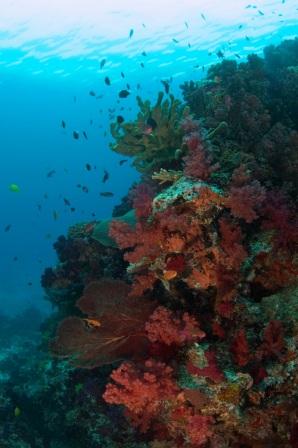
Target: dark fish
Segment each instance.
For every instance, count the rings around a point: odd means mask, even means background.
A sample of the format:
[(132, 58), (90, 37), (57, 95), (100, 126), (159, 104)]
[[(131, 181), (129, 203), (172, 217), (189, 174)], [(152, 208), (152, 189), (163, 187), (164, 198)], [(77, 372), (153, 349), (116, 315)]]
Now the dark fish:
[(236, 57), (239, 59), (242, 57), (240, 55), (236, 53), (235, 56)]
[(110, 81), (109, 77), (105, 77), (105, 79), (104, 80), (106, 85), (110, 86), (111, 85), (111, 81)]
[(100, 63), (100, 68), (101, 70), (104, 66), (106, 62), (106, 59), (102, 59)]
[(93, 120), (91, 118), (89, 122), (90, 124), (91, 126), (93, 124)]
[(224, 58), (224, 53), (220, 50), (216, 52), (216, 55), (220, 58)]
[(124, 78), (125, 78), (125, 75), (122, 71), (121, 73), (121, 77)]
[(191, 44), (189, 43), (188, 42), (188, 47), (191, 48)]
[(263, 12), (260, 10), (258, 10), (259, 15), (264, 16), (264, 12)]
[(145, 67), (144, 63), (141, 62), (140, 64), (142, 68), (146, 68)]
[(70, 208), (71, 212), (75, 212), (76, 209), (73, 207)]
[(88, 193), (89, 191), (88, 187), (86, 186), (82, 186), (82, 190), (84, 193)]
[(97, 215), (93, 212), (92, 214), (91, 212), (91, 216), (94, 217)]
[(119, 165), (121, 166), (129, 160), (127, 159), (123, 159), (119, 161)]
[(243, 27), (243, 25), (241, 23), (238, 27), (238, 29), (242, 29)]
[(161, 80), (161, 82), (163, 85), (165, 89), (166, 94), (170, 93), (169, 92), (170, 86), (168, 81)]
[(48, 199), (48, 194), (46, 193), (44, 193), (44, 199)]
[(134, 31), (132, 28), (129, 33), (129, 38), (133, 38), (132, 37), (134, 33)]
[(119, 115), (117, 117), (117, 123), (120, 124), (124, 122), (124, 120), (123, 116)]
[(32, 282), (28, 282), (27, 284), (28, 286), (32, 286), (34, 284)]
[(189, 29), (189, 26), (187, 22), (185, 21), (184, 23), (187, 29), (188, 27)]
[(18, 261), (18, 257), (16, 256), (14, 256), (13, 259), (13, 261)]
[(91, 90), (90, 92), (89, 90), (89, 95), (95, 97), (96, 95), (96, 93), (95, 92)]
[(250, 41), (249, 35), (248, 37), (246, 34), (245, 39), (248, 41)]
[(127, 90), (121, 90), (118, 95), (120, 99), (121, 98), (127, 98), (130, 94), (131, 93)]
[(102, 179), (102, 182), (105, 183), (109, 178), (109, 172), (106, 170), (104, 170), (104, 175)]
[(77, 184), (76, 187), (78, 188), (82, 188), (82, 185), (81, 184)]
[(69, 200), (67, 198), (63, 198), (64, 203), (66, 206), (70, 206), (71, 205)]
[(88, 137), (86, 132), (84, 131), (83, 130), (83, 135), (86, 140), (88, 140)]
[(13, 225), (9, 224), (5, 226), (7, 227), (4, 228), (4, 232), (6, 232), (10, 231), (10, 230), (12, 226)]
[(42, 208), (41, 204), (37, 204), (38, 211), (41, 212)]
[(206, 18), (204, 14), (202, 12), (201, 14), (201, 18), (205, 21), (206, 21)]
[(129, 91), (130, 89), (130, 84), (127, 83), (126, 86)]
[(56, 222), (59, 218), (59, 215), (57, 211), (55, 209), (53, 212), (53, 218)]
[(141, 54), (144, 56), (147, 56), (147, 54), (144, 50)]
[(47, 178), (49, 178), (53, 177), (53, 176), (56, 172), (54, 169), (50, 171), (47, 173)]
[(141, 87), (140, 83), (137, 84), (137, 89), (139, 90)]
[(73, 131), (73, 138), (77, 140), (79, 139), (79, 132), (75, 131)]
[(66, 127), (66, 122), (63, 120), (61, 120), (61, 126), (64, 130)]
[(172, 41), (175, 43), (179, 43), (179, 41), (177, 39), (173, 38), (172, 37)]
[(146, 27), (146, 26), (143, 22), (142, 25), (145, 29)]
[(91, 171), (92, 168), (90, 164), (88, 163), (87, 162), (85, 166), (87, 171)]
[(152, 129), (153, 130), (157, 128), (157, 126), (158, 126), (156, 121), (151, 117), (149, 117), (147, 121), (147, 125), (151, 127)]
[(105, 197), (113, 197), (114, 195), (114, 193), (107, 191), (105, 192), (100, 192), (100, 196)]

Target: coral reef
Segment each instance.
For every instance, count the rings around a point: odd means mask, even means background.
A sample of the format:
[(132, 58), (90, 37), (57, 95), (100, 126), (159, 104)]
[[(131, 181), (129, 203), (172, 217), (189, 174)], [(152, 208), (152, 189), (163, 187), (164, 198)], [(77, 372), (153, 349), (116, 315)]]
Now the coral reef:
[[(38, 420), (55, 443), (53, 428), (57, 421), (66, 429), (60, 440), (62, 448), (68, 436), (72, 446), (108, 447), (239, 448), (298, 447), (298, 283), (297, 156), (298, 152), (297, 105), (292, 99), (298, 87), (297, 70), (297, 39), (264, 50), (264, 59), (252, 54), (244, 64), (225, 60), (209, 69), (206, 80), (200, 83), (190, 82), (182, 87), (187, 107), (172, 97), (164, 101), (161, 93), (155, 106), (138, 98), (140, 111), (135, 122), (112, 124), (113, 150), (132, 157), (134, 165), (143, 175), (140, 183), (132, 188), (110, 219), (100, 222), (83, 223), (71, 229), (67, 237), (60, 237), (55, 245), (59, 260), (57, 266), (46, 270), (42, 279), (47, 295), (57, 310), (43, 326), (44, 341), (49, 341), (53, 359), (44, 353), (46, 367), (39, 368), (38, 386), (45, 373), (52, 378), (45, 392), (35, 392), (31, 397), (36, 408), (52, 393)], [(23, 438), (28, 445), (54, 448), (56, 444), (36, 444), (40, 433), (34, 428), (32, 434)], [(4, 409), (11, 409), (13, 394), (7, 386), (2, 398)], [(0, 431), (8, 431), (6, 421)], [(8, 442), (5, 448), (18, 445)]]

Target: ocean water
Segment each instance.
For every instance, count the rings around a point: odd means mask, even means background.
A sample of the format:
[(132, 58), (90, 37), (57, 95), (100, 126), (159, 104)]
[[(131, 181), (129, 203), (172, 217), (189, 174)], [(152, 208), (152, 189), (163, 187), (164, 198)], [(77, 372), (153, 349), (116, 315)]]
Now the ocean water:
[[(257, 148), (247, 149), (242, 141), (254, 142), (253, 128), (258, 132), (261, 118), (266, 129), (268, 116), (252, 94), (243, 106), (249, 111), (248, 127), (239, 131), (234, 143), (246, 155), (256, 177), (244, 187), (258, 197), (258, 204), (242, 203), (236, 210), (226, 202), (217, 207), (226, 207), (220, 218), (213, 209), (205, 220), (197, 212), (209, 252), (206, 262), (212, 275), (212, 246), (217, 237), (219, 252), (243, 268), (226, 270), (218, 261), (215, 283), (190, 278), (196, 266), (190, 250), (185, 255), (178, 243), (186, 240), (187, 232), (167, 250), (146, 266), (145, 281), (156, 275), (154, 308), (143, 289), (145, 301), (124, 310), (127, 297), (117, 290), (121, 299), (112, 309), (114, 289), (126, 290), (123, 280), (137, 284), (139, 271), (129, 271), (116, 245), (101, 245), (90, 238), (80, 246), (83, 261), (78, 262), (74, 240), (56, 252), (54, 244), (73, 225), (110, 219), (114, 209), (141, 175), (133, 166), (133, 159), (113, 152), (110, 125), (120, 116), (132, 122), (138, 114), (137, 96), (154, 102), (167, 83), (174, 97), (184, 101), (180, 85), (189, 80), (208, 83), (204, 79), (212, 65), (226, 61), (246, 62), (249, 54), (262, 55), (265, 47), (296, 39), (298, 27), (298, 5), (296, 0), (183, 0), (140, 1), (132, 0), (0, 0), (0, 448), (297, 448), (298, 444), (298, 350), (297, 345), (298, 299), (293, 278), (297, 272), (297, 255), (294, 251), (296, 228), (294, 202), (297, 135), (297, 106), (288, 92), (297, 92), (297, 66), (286, 66), (288, 80), (282, 100), (274, 89), (266, 91), (273, 126), (255, 138)], [(206, 161), (208, 174), (220, 187), (210, 187), (208, 208), (221, 188), (230, 190), (235, 152), (228, 146), (233, 139), (218, 143), (216, 118), (211, 125), (207, 123), (204, 136), (210, 142), (215, 134), (214, 152), (222, 164), (218, 178)], [(109, 391), (110, 374), (127, 358), (131, 363), (127, 370), (131, 388), (122, 401), (109, 394), (121, 377), (119, 370)], [(210, 298), (220, 283), (240, 295), (238, 317), (233, 320), (228, 301)], [(107, 271), (119, 273), (118, 283), (96, 278), (95, 295), (104, 310), (97, 315), (92, 308), (94, 298), (88, 289), (89, 277)], [(184, 170), (184, 189), (196, 185), (186, 158), (179, 168)], [(148, 408), (141, 403), (139, 414), (128, 407), (132, 396), (136, 404), (144, 390), (148, 395)], [(215, 87), (206, 93), (217, 104), (222, 78), (216, 75), (211, 82)], [(146, 370), (153, 374), (152, 386), (138, 386), (138, 380)], [(160, 387), (153, 401), (159, 411), (150, 415), (150, 393), (154, 395), (156, 384)], [(48, 289), (42, 287), (41, 280), (46, 268), (54, 268), (46, 278)], [(286, 164), (279, 139), (283, 139), (290, 162)], [(227, 110), (235, 99), (224, 92)], [(189, 196), (184, 196), (184, 214), (189, 213)], [(152, 317), (159, 302), (160, 322)], [(260, 164), (257, 168), (251, 162), (249, 150)], [(231, 161), (221, 157), (218, 148), (230, 155)], [(55, 267), (62, 259), (64, 268), (55, 272)], [(185, 143), (191, 141), (191, 134), (186, 129)], [(117, 340), (123, 337), (127, 336), (124, 348)], [(77, 302), (87, 284), (83, 302)], [(103, 289), (111, 302), (103, 302)], [(270, 210), (271, 200), (280, 213)], [(259, 158), (257, 143), (265, 155)], [(224, 231), (230, 244), (224, 247)], [(182, 218), (178, 211), (172, 224)], [(259, 86), (250, 84), (253, 95)], [(121, 90), (127, 91), (127, 97), (118, 96)], [(127, 406), (130, 419), (121, 411)], [(154, 192), (167, 188), (161, 183)], [(73, 365), (61, 358), (71, 358)]]
[[(135, 94), (152, 100), (162, 87), (161, 80), (172, 78), (171, 92), (180, 97), (179, 85), (188, 79), (200, 80), (209, 65), (220, 60), (215, 52), (224, 51), (225, 57), (242, 61), (251, 52), (261, 53), (264, 46), (279, 43), (297, 32), (297, 4), (294, 0), (262, 1), (250, 3), (242, 0), (223, 2), (218, 0), (208, 1), (163, 2), (109, 1), (27, 1), (25, 9), (21, 1), (2, 0), (0, 19), (0, 125), (1, 129), (0, 202), (1, 206), (0, 225), (0, 309), (13, 314), (31, 303), (46, 309), (39, 278), (43, 270), (55, 261), (52, 245), (58, 235), (65, 233), (69, 225), (92, 218), (92, 212), (99, 219), (107, 217), (138, 174), (128, 165), (119, 166), (119, 156), (109, 150), (110, 135), (109, 130), (110, 116), (120, 113), (127, 119), (134, 117), (136, 110)], [(129, 83), (132, 95), (119, 101), (117, 93)], [(82, 135), (77, 142), (72, 136), (73, 129), (87, 132), (88, 142)], [(104, 186), (101, 182), (104, 168), (110, 172), (110, 179)], [(98, 197), (101, 190), (112, 190), (114, 198)], [(8, 188), (12, 182), (20, 186), (20, 193), (11, 193)], [(76, 210), (72, 214), (62, 199), (67, 198)], [(89, 193), (84, 193), (75, 186), (80, 183), (89, 187)], [(96, 170), (85, 171), (86, 162), (96, 166)], [(91, 90), (103, 98), (97, 99), (88, 94)], [(108, 75), (112, 86), (107, 86), (103, 80)], [(47, 172), (55, 170), (54, 176), (47, 178)], [(66, 129), (61, 129), (61, 120), (66, 121)], [(101, 70), (100, 63), (104, 58), (107, 62)], [(59, 216), (58, 220), (53, 219), (54, 210)], [(8, 224), (12, 228), (5, 233)], [(129, 38), (130, 29), (134, 35)]]
[[(0, 120), (1, 138), (0, 195), (1, 212), (0, 219), (0, 309), (11, 314), (31, 304), (47, 309), (39, 279), (44, 268), (54, 263), (55, 257), (52, 245), (58, 235), (65, 233), (69, 225), (90, 219), (93, 212), (97, 219), (107, 217), (138, 175), (129, 165), (118, 166), (119, 156), (109, 150), (110, 135), (109, 128), (110, 118), (120, 113), (127, 119), (134, 117), (136, 110), (135, 94), (153, 100), (161, 87), (161, 80), (172, 78), (171, 92), (181, 98), (179, 86), (187, 79), (200, 80), (210, 64), (220, 61), (216, 54), (220, 49), (226, 57), (243, 62), (250, 52), (261, 53), (264, 46), (279, 43), (297, 32), (297, 3), (293, 0), (260, 1), (251, 3), (244, 1), (185, 1), (141, 2), (100, 1), (27, 1), (24, 8), (21, 1), (2, 0), (0, 19)], [(129, 83), (132, 95), (119, 101), (117, 93)], [(111, 190), (114, 194), (113, 198), (98, 197), (101, 190)], [(111, 176), (105, 186), (100, 182), (105, 168)], [(13, 182), (21, 188), (19, 193), (11, 193), (8, 188)], [(80, 183), (88, 186), (89, 193), (84, 193), (75, 186)], [(76, 212), (70, 212), (62, 199), (67, 198)], [(73, 140), (72, 133), (74, 129), (81, 133), (80, 140)], [(96, 166), (96, 170), (85, 171), (86, 162)], [(103, 80), (108, 75), (112, 86), (107, 86)], [(88, 94), (92, 90), (102, 98), (98, 99)], [(107, 62), (101, 70), (100, 63), (104, 58)], [(46, 177), (51, 170), (56, 170), (52, 177)], [(61, 129), (61, 120), (65, 121), (66, 129)], [(58, 220), (53, 220), (53, 212), (59, 215)], [(87, 132), (88, 140), (82, 136), (82, 131)], [(10, 230), (5, 232), (6, 226), (11, 226)]]

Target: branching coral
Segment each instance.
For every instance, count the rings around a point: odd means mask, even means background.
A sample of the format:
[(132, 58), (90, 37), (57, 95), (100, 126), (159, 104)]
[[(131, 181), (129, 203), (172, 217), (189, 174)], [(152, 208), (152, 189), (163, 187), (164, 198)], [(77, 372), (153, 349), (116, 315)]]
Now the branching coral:
[(156, 104), (152, 107), (149, 101), (143, 102), (141, 98), (137, 96), (137, 100), (140, 111), (135, 122), (121, 123), (113, 123), (111, 126), (111, 132), (116, 142), (111, 145), (112, 150), (124, 155), (134, 157), (133, 164), (141, 173), (152, 173), (162, 168), (175, 168), (177, 157), (177, 150), (180, 150), (182, 143), (183, 131), (180, 125), (180, 121), (188, 114), (188, 109), (181, 102), (170, 95), (170, 99), (163, 100), (164, 94), (160, 91)]

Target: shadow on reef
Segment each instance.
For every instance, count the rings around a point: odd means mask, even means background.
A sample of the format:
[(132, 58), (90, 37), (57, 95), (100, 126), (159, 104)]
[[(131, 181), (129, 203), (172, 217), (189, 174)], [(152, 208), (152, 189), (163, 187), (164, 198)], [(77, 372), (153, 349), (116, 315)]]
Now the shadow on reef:
[[(155, 105), (138, 100), (140, 111), (134, 122), (112, 124), (113, 150), (130, 157), (142, 175), (141, 182), (133, 186), (111, 218), (100, 222), (84, 223), (71, 228), (67, 237), (60, 237), (55, 245), (59, 260), (57, 266), (46, 269), (41, 282), (56, 311), (42, 326), (44, 348), (48, 343), (52, 354), (37, 352), (28, 359), (24, 349), (13, 370), (24, 369), (23, 381), (17, 383), (24, 401), (40, 411), (42, 432), (31, 431), (35, 439), (26, 439), (34, 415), (29, 412), (19, 427), (9, 419), (1, 430), (33, 447), (89, 447), (208, 448), (294, 448), (298, 446), (298, 290), (297, 285), (298, 263), (297, 251), (298, 233), (297, 209), (298, 127), (297, 104), (294, 100), (298, 87), (298, 39), (264, 49), (264, 59), (252, 54), (244, 64), (225, 60), (209, 69), (206, 81), (185, 83), (182, 87), (185, 103), (160, 94)], [(4, 388), (3, 402), (20, 406), (14, 400), (13, 386)], [(9, 441), (4, 447), (18, 446)]]

